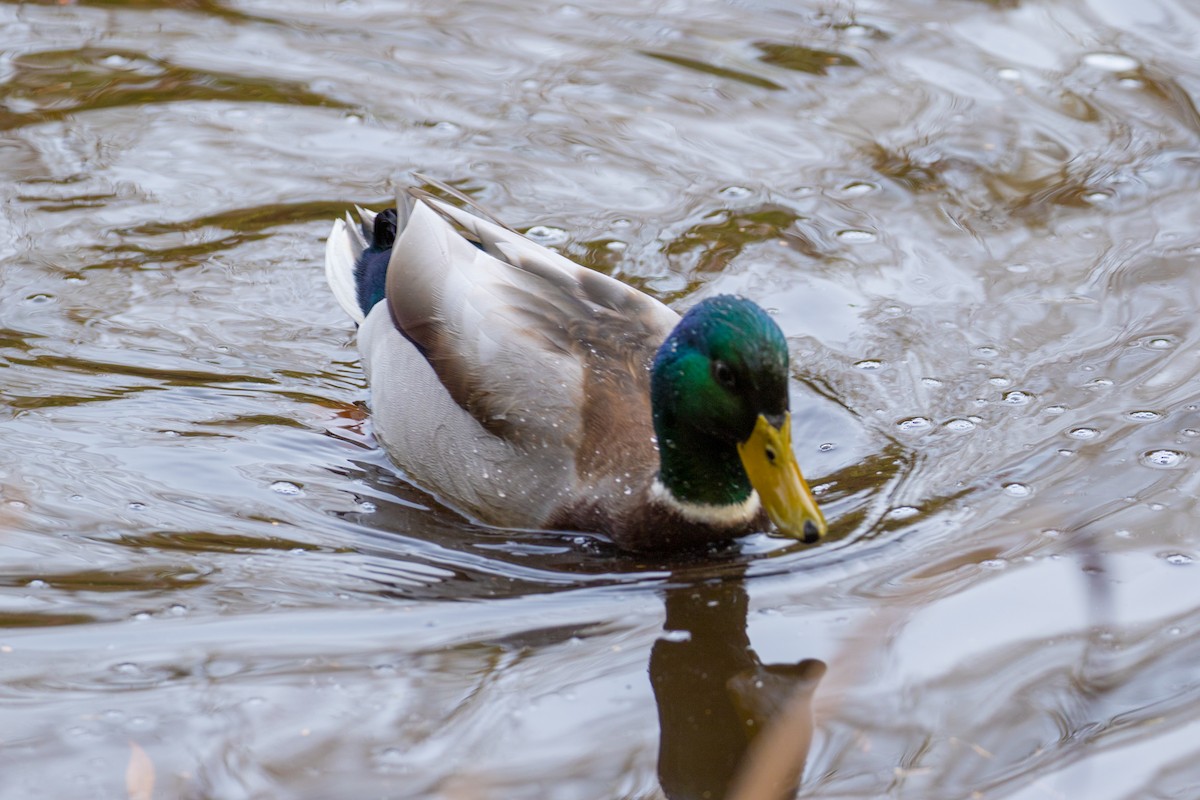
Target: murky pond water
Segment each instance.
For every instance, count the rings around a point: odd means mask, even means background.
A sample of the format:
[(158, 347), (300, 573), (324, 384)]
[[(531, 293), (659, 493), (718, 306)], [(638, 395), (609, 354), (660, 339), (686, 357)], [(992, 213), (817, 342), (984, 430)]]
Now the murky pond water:
[[(0, 715), (0, 797), (146, 797), (216, 798), (720, 798), (749, 738), (738, 704), (764, 685), (820, 679), (804, 798), (1200, 798), (1200, 532), (1196, 528), (1200, 436), (1200, 13), (1186, 0), (750, 2), (297, 2), (92, 2), (0, 5)], [(639, 560), (586, 537), (496, 531), (469, 523), (396, 475), (374, 444), (352, 327), (324, 285), (321, 249), (331, 219), (353, 202), (380, 207), (417, 169), (456, 184), (532, 237), (682, 307), (714, 292), (739, 292), (773, 309), (793, 348), (797, 451), (833, 522), (833, 540), (814, 549), (760, 535), (692, 560)]]

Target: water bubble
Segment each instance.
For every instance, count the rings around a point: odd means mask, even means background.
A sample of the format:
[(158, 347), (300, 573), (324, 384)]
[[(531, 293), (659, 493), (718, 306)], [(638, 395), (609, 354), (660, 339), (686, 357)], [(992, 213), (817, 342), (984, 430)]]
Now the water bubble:
[(919, 509), (911, 506), (898, 506), (885, 513), (884, 518), (891, 520), (902, 520), (910, 518), (919, 514)]
[(828, 452), (833, 450), (837, 446), (831, 442), (826, 442), (821, 444), (817, 447), (820, 452)]
[(980, 566), (986, 569), (998, 570), (1007, 567), (1008, 565), (1007, 561), (997, 558), (989, 558), (991, 559), (986, 559), (980, 562)]
[(1003, 491), (1008, 495), (1014, 497), (1028, 497), (1032, 492), (1030, 487), (1024, 484), (1014, 482), (1003, 486)]
[(847, 196), (859, 196), (869, 193), (878, 189), (878, 186), (872, 183), (860, 181), (856, 181), (847, 184), (842, 187), (841, 192)]
[(127, 507), (130, 511), (140, 511), (145, 510), (147, 506), (143, 503), (139, 502), (130, 502)]
[(1090, 440), (1099, 436), (1100, 432), (1098, 429), (1087, 427), (1079, 427), (1070, 430), (1067, 434), (1073, 438), (1083, 440)]
[(525, 231), (525, 236), (540, 244), (548, 246), (565, 244), (569, 237), (567, 230), (555, 227), (543, 225), (536, 225)]
[(1200, 430), (1188, 428), (1181, 432), (1185, 437), (1194, 438), (1200, 435)]
[(897, 422), (897, 426), (901, 431), (912, 432), (928, 429), (931, 425), (930, 420), (920, 416), (903, 419)]
[(1004, 402), (1014, 405), (1024, 405), (1028, 403), (1033, 399), (1033, 395), (1023, 391), (1015, 390), (1004, 394)]
[(1171, 349), (1174, 345), (1174, 339), (1167, 337), (1155, 337), (1147, 341), (1146, 346), (1151, 349), (1160, 350), (1164, 350)]
[(980, 356), (987, 357), (993, 357), (999, 354), (997, 348), (990, 346), (981, 346), (975, 349), (975, 353)]
[(1176, 565), (1188, 565), (1192, 564), (1194, 560), (1192, 557), (1182, 553), (1169, 553), (1162, 556), (1169, 564)]
[(359, 504), (359, 508), (362, 513), (370, 514), (376, 512), (377, 508), (376, 503), (369, 501), (364, 501)]
[(1073, 456), (1075, 453), (1075, 451), (1068, 449), (1063, 448), (1056, 451), (1059, 456), (1066, 457)]
[(112, 724), (118, 724), (124, 721), (127, 716), (126, 712), (119, 709), (113, 709), (109, 708), (101, 712), (100, 717), (106, 722)]
[(734, 185), (723, 188), (719, 191), (719, 195), (729, 199), (743, 199), (749, 197), (752, 193), (751, 189), (740, 186)]
[(1096, 69), (1108, 72), (1127, 72), (1135, 70), (1140, 66), (1137, 60), (1124, 54), (1116, 53), (1097, 52), (1085, 55), (1083, 59), (1084, 63)]
[(936, 378), (930, 377), (926, 377), (921, 379), (921, 383), (926, 386), (935, 387), (939, 387), (942, 385), (942, 381)]
[(1125, 539), (1129, 539), (1133, 538), (1133, 532), (1127, 529), (1119, 529), (1113, 534), (1118, 538)]
[(837, 232), (837, 237), (843, 241), (855, 244), (873, 242), (877, 238), (875, 234), (869, 231), (857, 229), (847, 229)]
[(47, 582), (41, 579), (33, 579), (26, 584), (26, 588), (35, 589), (41, 589), (46, 588), (50, 585)]
[(1023, 274), (1029, 272), (1030, 270), (1029, 266), (1022, 264), (1012, 264), (1007, 266), (1008, 271), (1015, 274)]
[(1105, 190), (1097, 190), (1083, 195), (1083, 201), (1093, 204), (1100, 204), (1112, 199), (1112, 193)]
[(1084, 384), (1084, 388), (1093, 388), (1108, 387), (1113, 385), (1112, 379), (1100, 377), (1089, 381)]
[(969, 419), (961, 418), (956, 418), (947, 421), (944, 425), (947, 429), (956, 432), (968, 432), (976, 428), (976, 423)]
[(1002, 68), (996, 71), (997, 77), (1003, 80), (1014, 82), (1020, 80), (1020, 73), (1017, 69), (1011, 68)]
[(867, 359), (855, 363), (854, 366), (859, 369), (864, 370), (874, 370), (878, 369), (883, 365), (879, 360)]
[(999, 387), (1010, 385), (1011, 381), (1009, 378), (1001, 376), (994, 376), (989, 378), (988, 377), (988, 382), (992, 385)]
[(43, 304), (51, 302), (54, 298), (53, 295), (45, 293), (36, 293), (26, 297), (25, 300), (30, 303), (37, 304)]
[(1128, 411), (1126, 417), (1134, 421), (1145, 422), (1154, 421), (1159, 419), (1163, 416), (1158, 412), (1147, 410)]
[(1155, 449), (1157, 450), (1148, 451), (1142, 455), (1142, 461), (1145, 465), (1156, 468), (1173, 468), (1182, 464), (1186, 457), (1184, 453), (1167, 449)]
[(1055, 404), (1047, 407), (1044, 410), (1045, 413), (1053, 415), (1060, 415), (1066, 412), (1067, 408), (1062, 405)]
[(299, 485), (286, 481), (276, 481), (269, 486), (271, 490), (279, 494), (287, 496), (294, 496), (302, 494), (302, 490)]
[(1061, 537), (1062, 533), (1060, 530), (1054, 529), (1045, 529), (1041, 531), (1042, 535), (1043, 535), (1049, 538), (1057, 538)]
[(380, 764), (389, 767), (394, 767), (399, 772), (403, 773), (405, 765), (404, 752), (400, 748), (392, 747), (386, 747), (372, 754), (375, 761)]

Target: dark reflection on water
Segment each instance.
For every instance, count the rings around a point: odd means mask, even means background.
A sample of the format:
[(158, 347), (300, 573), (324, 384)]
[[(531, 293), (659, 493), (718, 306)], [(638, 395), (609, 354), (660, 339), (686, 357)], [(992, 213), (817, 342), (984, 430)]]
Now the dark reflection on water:
[[(187, 69), (133, 50), (82, 48), (77, 50), (41, 51), (13, 59), (11, 82), (22, 87), (23, 94), (37, 106), (33, 111), (0, 115), (0, 130), (56, 120), (89, 110), (142, 105), (155, 102), (206, 101), (229, 99), (302, 105), (337, 105), (298, 86), (290, 86), (277, 80), (250, 80), (234, 74), (205, 73)], [(44, 208), (53, 211), (67, 210), (62, 208)]]
[[(664, 637), (655, 643), (650, 655), (649, 672), (658, 711), (660, 730), (658, 776), (667, 798), (726, 797), (753, 738), (773, 718), (780, 714), (798, 692), (810, 698), (826, 668), (822, 662), (810, 658), (791, 665), (763, 665), (752, 648), (746, 631), (749, 601), (744, 582), (744, 568), (738, 567), (718, 577), (697, 581), (684, 574), (665, 589)], [(807, 751), (812, 738), (788, 743), (803, 756)]]
[[(245, 1), (0, 3), (0, 611), (0, 797), (123, 797), (133, 741), (154, 765), (155, 797), (641, 798), (719, 795), (767, 711), (798, 686), (809, 691), (816, 723), (800, 797), (1192, 798), (1197, 792), (1197, 443), (1200, 439), (1200, 375), (1196, 11), (1185, 1), (742, 3), (303, 2), (280, 8)], [(741, 292), (770, 308), (791, 340), (797, 453), (835, 525), (832, 540), (816, 549), (762, 535), (689, 557), (627, 557), (596, 537), (476, 526), (396, 474), (376, 448), (352, 329), (323, 284), (320, 250), (331, 219), (356, 202), (379, 208), (416, 170), (453, 183), (541, 242), (680, 307), (716, 292)]]

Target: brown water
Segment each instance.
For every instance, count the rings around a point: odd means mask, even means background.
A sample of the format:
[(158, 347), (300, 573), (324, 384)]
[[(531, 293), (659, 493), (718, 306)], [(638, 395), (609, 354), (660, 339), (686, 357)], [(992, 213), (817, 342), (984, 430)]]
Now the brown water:
[[(747, 741), (732, 702), (818, 658), (829, 668), (816, 694), (816, 731), (800, 796), (826, 798), (1200, 798), (1200, 477), (1200, 147), (1200, 15), (1187, 0), (863, 0), (859, 2), (294, 2), (93, 2), (0, 5), (0, 685), (0, 796), (7, 798), (140, 798), (152, 773), (154, 798), (635, 798), (719, 796)], [(712, 292), (740, 292), (774, 309), (793, 346), (797, 451), (834, 524), (833, 540), (814, 549), (760, 535), (691, 562), (642, 562), (585, 537), (499, 532), (470, 524), (394, 474), (373, 443), (353, 331), (322, 282), (322, 237), (348, 203), (383, 204), (415, 168), (455, 183), (531, 236), (682, 307)]]

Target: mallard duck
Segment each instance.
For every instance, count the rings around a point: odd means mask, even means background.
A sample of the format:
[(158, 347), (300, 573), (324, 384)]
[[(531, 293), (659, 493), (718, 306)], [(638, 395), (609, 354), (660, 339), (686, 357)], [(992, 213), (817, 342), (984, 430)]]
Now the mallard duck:
[(626, 550), (682, 549), (767, 529), (768, 519), (785, 535), (815, 543), (828, 527), (792, 452), (788, 389), (788, 348), (781, 330), (762, 308), (747, 299), (723, 294), (700, 301), (683, 316), (635, 289), (541, 246), (503, 225), (458, 194), (473, 210), (464, 210), (420, 189), (403, 192), (394, 210), (335, 221), (326, 246), (326, 277), (339, 303), (354, 321), (371, 394), (374, 433), (392, 459), (412, 481), (479, 521), (493, 526), (598, 532)]

